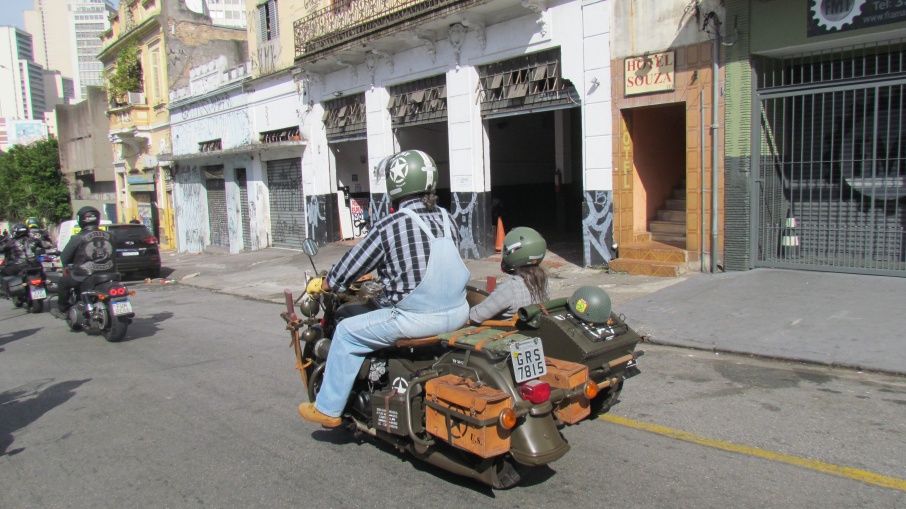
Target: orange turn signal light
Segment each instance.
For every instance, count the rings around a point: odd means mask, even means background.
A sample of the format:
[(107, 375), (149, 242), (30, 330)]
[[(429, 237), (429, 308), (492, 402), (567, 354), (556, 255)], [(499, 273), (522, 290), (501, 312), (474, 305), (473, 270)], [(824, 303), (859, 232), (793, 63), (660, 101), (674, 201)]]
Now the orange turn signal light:
[(509, 430), (515, 427), (517, 421), (517, 417), (515, 411), (510, 408), (504, 408), (499, 415), (498, 421), (501, 427), (505, 429)]
[(134, 290), (130, 290), (128, 294), (131, 296), (135, 295), (136, 292)]
[(99, 300), (103, 301), (107, 299), (107, 295), (103, 294), (99, 294), (98, 297)]
[(593, 381), (588, 381), (585, 385), (584, 392), (585, 396), (590, 400), (595, 398), (599, 392), (597, 383)]

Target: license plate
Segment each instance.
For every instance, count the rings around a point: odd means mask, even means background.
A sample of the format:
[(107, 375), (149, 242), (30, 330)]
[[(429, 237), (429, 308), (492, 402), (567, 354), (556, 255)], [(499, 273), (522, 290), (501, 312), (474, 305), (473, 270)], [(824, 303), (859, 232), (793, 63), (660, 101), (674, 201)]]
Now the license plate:
[(131, 302), (127, 300), (123, 301), (112, 302), (113, 315), (120, 315), (134, 312), (132, 310)]
[(46, 269), (52, 269), (53, 267), (53, 262), (42, 262), (42, 266)]
[(137, 251), (122, 251), (119, 253), (123, 256), (138, 256), (140, 253)]
[(526, 340), (510, 343), (509, 347), (512, 360), (513, 369), (517, 384), (543, 376), (547, 373), (545, 358), (542, 343), (540, 338), (532, 338)]
[(31, 296), (32, 300), (46, 299), (47, 296), (46, 291), (44, 288), (38, 288), (36, 289), (32, 289), (31, 292)]

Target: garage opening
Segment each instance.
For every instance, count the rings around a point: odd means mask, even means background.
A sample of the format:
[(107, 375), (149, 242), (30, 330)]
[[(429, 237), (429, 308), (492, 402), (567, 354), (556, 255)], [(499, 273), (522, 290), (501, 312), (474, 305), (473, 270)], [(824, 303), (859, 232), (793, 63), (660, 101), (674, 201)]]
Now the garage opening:
[(438, 203), (449, 210), (451, 202), (447, 110), (446, 75), (439, 75), (389, 87), (390, 98), (388, 106), (394, 131), (400, 150), (421, 150), (433, 158), (438, 168), (438, 186), (437, 191)]
[(325, 102), (324, 120), (330, 155), (330, 164), (331, 178), (336, 188), (336, 194), (339, 229), (339, 238), (346, 239), (362, 237), (367, 231), (367, 213), (370, 200), (370, 188), (366, 126), (366, 113), (364, 92)]
[(560, 48), (550, 50), (480, 67), (481, 93), (481, 106), (489, 141), (492, 209), (491, 218), (495, 227), (499, 216), (506, 232), (518, 226), (527, 226), (535, 229), (546, 238), (549, 250), (570, 262), (581, 265), (584, 261), (582, 230), (582, 128), (579, 96), (571, 83), (561, 77)]

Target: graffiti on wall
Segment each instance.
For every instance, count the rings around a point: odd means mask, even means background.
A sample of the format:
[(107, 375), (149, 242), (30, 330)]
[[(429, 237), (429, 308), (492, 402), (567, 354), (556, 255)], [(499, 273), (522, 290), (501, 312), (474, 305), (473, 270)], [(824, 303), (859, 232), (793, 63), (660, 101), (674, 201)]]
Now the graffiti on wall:
[(264, 13), (262, 9), (247, 11), (247, 18), (254, 40), (258, 42), (256, 50), (250, 56), (252, 68), (262, 74), (269, 74), (279, 69), (279, 58), (282, 50), (279, 37), (274, 37), (267, 41), (267, 37), (263, 37), (260, 31), (261, 23), (258, 16)]
[(370, 214), (369, 210), (370, 200), (367, 198), (350, 198), (350, 209), (353, 227), (353, 236), (357, 238), (365, 236), (370, 228)]
[(174, 204), (178, 228), (177, 235), (180, 240), (179, 245), (179, 250), (194, 253), (202, 252), (208, 242), (208, 223), (207, 198), (201, 170), (196, 166), (178, 166), (174, 183)]
[(476, 240), (474, 234), (476, 230), (476, 209), (478, 202), (478, 193), (453, 193), (452, 200), (452, 215), (460, 235), (460, 253), (463, 258), (477, 259), (481, 258)]
[[(233, 254), (240, 252), (243, 247), (243, 230), (241, 208), (241, 192), (239, 187), (235, 180), (228, 178), (226, 184), (226, 192), (227, 218), (228, 234), (230, 246), (230, 252)], [(236, 174), (234, 169), (231, 173)]]
[(199, 153), (199, 143), (218, 139), (222, 140), (222, 147), (226, 149), (251, 144), (251, 127), (247, 111), (236, 111), (209, 118), (201, 119), (182, 125), (175, 125), (171, 128), (175, 152), (176, 154)]
[(585, 191), (585, 216), (583, 220), (583, 230), (584, 258), (585, 264), (590, 266), (605, 263), (609, 263), (612, 259), (612, 254), (609, 247), (612, 243), (613, 237), (613, 210), (612, 191)]
[(309, 197), (306, 216), (308, 224), (308, 231), (315, 235), (315, 232), (319, 232), (319, 227), (323, 228), (325, 226), (321, 223), (327, 220), (319, 201), (318, 196), (313, 195)]
[(369, 203), (369, 213), (371, 218), (371, 222), (373, 223), (390, 214), (390, 202), (389, 195), (382, 193), (374, 193), (371, 195), (372, 199)]
[(230, 109), (233, 105), (233, 97), (225, 93), (221, 93), (191, 103), (176, 110), (176, 115), (179, 120), (188, 120), (221, 112)]

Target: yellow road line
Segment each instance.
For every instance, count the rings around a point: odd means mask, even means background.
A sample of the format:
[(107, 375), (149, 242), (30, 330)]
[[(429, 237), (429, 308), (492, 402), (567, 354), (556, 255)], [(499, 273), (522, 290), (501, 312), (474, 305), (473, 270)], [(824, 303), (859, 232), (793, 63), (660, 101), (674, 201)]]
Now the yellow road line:
[(906, 480), (877, 474), (866, 471), (793, 456), (754, 447), (735, 444), (703, 437), (679, 430), (608, 414), (599, 417), (599, 419), (616, 424), (714, 448), (794, 465), (875, 485), (906, 491)]

